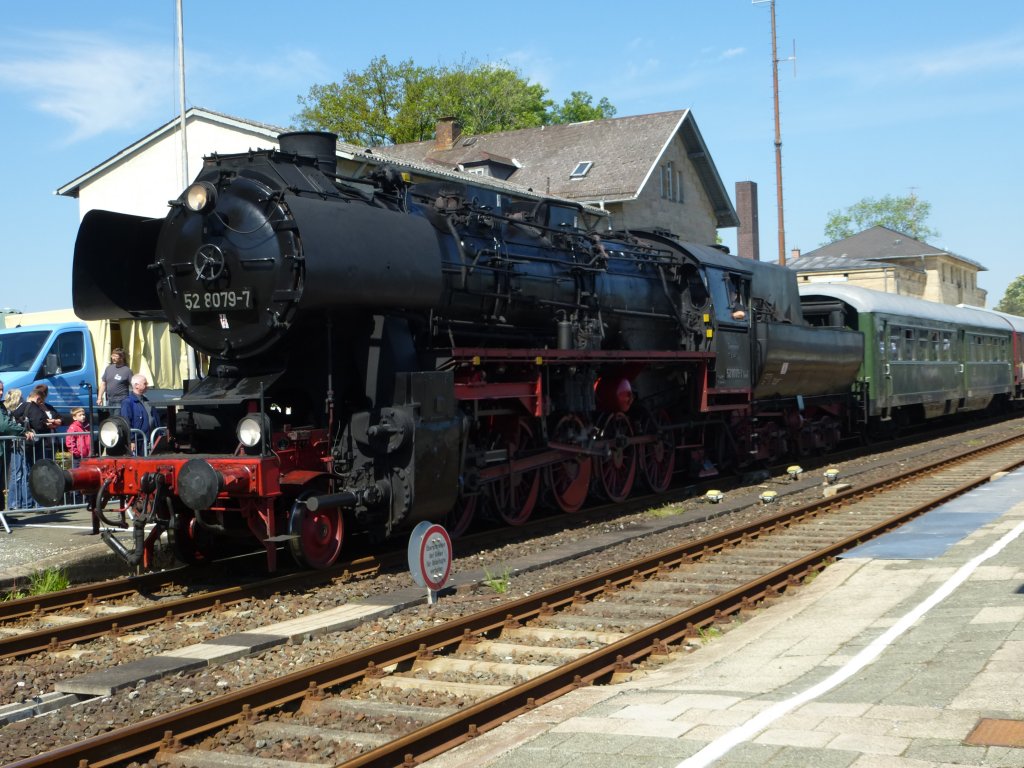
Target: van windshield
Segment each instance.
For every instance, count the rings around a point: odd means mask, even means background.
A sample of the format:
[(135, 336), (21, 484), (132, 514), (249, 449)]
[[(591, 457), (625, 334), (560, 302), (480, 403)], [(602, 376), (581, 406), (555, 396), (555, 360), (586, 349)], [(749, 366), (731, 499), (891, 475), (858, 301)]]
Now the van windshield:
[(41, 348), (50, 335), (50, 331), (38, 331), (34, 332), (0, 334), (0, 372), (21, 371), (27, 371), (38, 356)]

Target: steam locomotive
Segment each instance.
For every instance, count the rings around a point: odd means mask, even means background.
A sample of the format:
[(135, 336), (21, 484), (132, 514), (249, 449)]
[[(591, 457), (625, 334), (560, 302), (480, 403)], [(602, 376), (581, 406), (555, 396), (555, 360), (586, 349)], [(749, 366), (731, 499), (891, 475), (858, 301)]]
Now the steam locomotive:
[(189, 345), (209, 357), (208, 375), (190, 383), (153, 441), (140, 451), (125, 421), (114, 415), (98, 428), (102, 451), (71, 470), (41, 461), (31, 470), (30, 487), (40, 503), (53, 504), (71, 490), (91, 495), (101, 515), (110, 498), (123, 498), (134, 514), (132, 550), (106, 532), (106, 542), (130, 563), (152, 564), (155, 544), (166, 531), (180, 559), (193, 563), (217, 555), (229, 538), (253, 537), (265, 547), (269, 568), (276, 568), (279, 544), (308, 568), (329, 567), (352, 535), (378, 540), (398, 535), (424, 520), (442, 522), (456, 535), (484, 514), (510, 525), (524, 524), (540, 506), (573, 513), (594, 497), (621, 501), (639, 488), (663, 492), (676, 474), (702, 475), (788, 453), (831, 449), (867, 419), (868, 400), (856, 383), (865, 345), (862, 331), (804, 319), (794, 273), (783, 267), (736, 258), (716, 247), (681, 242), (667, 232), (599, 232), (591, 211), (565, 200), (522, 197), (453, 180), (415, 183), (386, 166), (358, 179), (337, 174), (335, 136), (318, 133), (282, 134), (279, 149), (209, 157), (195, 180), (158, 220), (96, 210), (84, 217), (76, 244), (73, 273), (74, 309), (82, 319), (129, 316), (166, 318)]

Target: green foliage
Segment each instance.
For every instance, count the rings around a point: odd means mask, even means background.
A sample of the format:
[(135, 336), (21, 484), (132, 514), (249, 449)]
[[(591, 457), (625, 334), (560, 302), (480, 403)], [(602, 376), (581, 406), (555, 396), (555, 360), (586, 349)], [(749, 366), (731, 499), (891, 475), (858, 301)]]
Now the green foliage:
[(411, 60), (395, 65), (390, 64), (385, 55), (373, 60), (362, 72), (348, 71), (341, 82), (312, 86), (307, 97), (298, 97), (303, 108), (297, 117), (303, 127), (335, 132), (343, 140), (367, 146), (373, 146), (400, 141), (418, 141), (427, 137), (426, 129), (433, 130), (433, 125), (417, 125), (415, 110), (404, 107), (406, 101), (426, 90), (427, 70), (414, 65)]
[(723, 634), (722, 630), (713, 625), (705, 627), (698, 627), (697, 631), (700, 640), (702, 644), (706, 644), (710, 642), (714, 639), (722, 636)]
[(35, 573), (30, 578), (30, 586), (29, 591), (30, 595), (35, 595), (46, 594), (63, 590), (68, 588), (70, 581), (68, 577), (64, 571), (58, 568), (49, 568), (44, 571)]
[(68, 588), (70, 581), (66, 574), (60, 568), (49, 568), (44, 571), (35, 573), (30, 576), (28, 590), (14, 590), (4, 593), (0, 593), (0, 602), (16, 600), (31, 596), (46, 594), (63, 590)]
[(505, 64), (483, 64), (471, 59), (450, 65), (420, 67), (410, 59), (394, 65), (381, 56), (372, 60), (364, 71), (347, 71), (340, 82), (312, 86), (307, 95), (297, 97), (302, 108), (296, 118), (302, 128), (332, 131), (345, 141), (365, 146), (376, 146), (429, 140), (433, 137), (437, 120), (443, 117), (456, 117), (467, 135), (610, 117), (615, 114), (615, 108), (603, 97), (595, 107), (591, 94), (577, 90), (558, 107), (547, 96), (547, 90), (541, 85), (528, 82), (519, 70)]
[(593, 98), (590, 94), (584, 91), (573, 91), (569, 97), (563, 101), (562, 106), (555, 106), (550, 112), (550, 123), (555, 124), (563, 124), (611, 118), (616, 114), (617, 110), (611, 104), (606, 97), (602, 97), (596, 106), (592, 104)]
[(681, 514), (687, 510), (683, 504), (676, 503), (649, 510), (648, 513), (651, 517), (658, 518), (672, 517)]
[(1024, 274), (1016, 278), (1009, 284), (1003, 297), (995, 307), (995, 310), (1017, 315), (1024, 315)]
[(505, 567), (502, 575), (493, 575), (485, 566), (484, 570), (485, 578), (483, 582), (486, 586), (490, 587), (496, 594), (504, 594), (508, 592), (511, 584), (511, 573), (508, 567)]
[(931, 212), (931, 204), (911, 194), (901, 197), (887, 195), (879, 199), (865, 198), (842, 211), (838, 210), (830, 211), (824, 232), (828, 244), (876, 226), (880, 225), (920, 240), (937, 237), (940, 233), (926, 226), (925, 222)]

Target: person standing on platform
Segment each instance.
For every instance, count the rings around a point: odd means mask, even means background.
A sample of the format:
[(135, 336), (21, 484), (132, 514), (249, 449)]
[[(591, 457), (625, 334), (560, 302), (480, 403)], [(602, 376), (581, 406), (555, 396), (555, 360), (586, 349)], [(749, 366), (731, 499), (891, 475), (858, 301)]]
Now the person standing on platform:
[[(148, 439), (152, 431), (161, 426), (160, 415), (145, 396), (148, 386), (148, 380), (144, 374), (135, 374), (131, 379), (131, 391), (121, 404), (120, 415), (127, 420), (130, 428), (141, 432), (145, 439)], [(136, 436), (136, 453), (141, 456), (144, 452), (142, 441)]]
[[(0, 499), (0, 508), (16, 509), (27, 506), (27, 489), (24, 462), (24, 446), (20, 440), (3, 440), (2, 445), (3, 449), (0, 453), (3, 463), (0, 472), (6, 484), (0, 491), (3, 495)], [(35, 436), (33, 432), (25, 427), (11, 412), (21, 405), (21, 390), (15, 389), (4, 395), (4, 383), (0, 380), (0, 437), (20, 437), (31, 441)]]
[(112, 350), (110, 358), (111, 362), (105, 369), (99, 383), (97, 397), (97, 404), (109, 406), (114, 413), (119, 409), (122, 401), (130, 394), (130, 384), (133, 374), (123, 348), (118, 347)]
[(76, 407), (71, 410), (72, 422), (68, 428), (65, 439), (65, 444), (72, 457), (72, 467), (77, 468), (83, 458), (88, 457), (91, 453), (91, 439), (90, 426), (87, 420), (85, 409), (81, 407)]

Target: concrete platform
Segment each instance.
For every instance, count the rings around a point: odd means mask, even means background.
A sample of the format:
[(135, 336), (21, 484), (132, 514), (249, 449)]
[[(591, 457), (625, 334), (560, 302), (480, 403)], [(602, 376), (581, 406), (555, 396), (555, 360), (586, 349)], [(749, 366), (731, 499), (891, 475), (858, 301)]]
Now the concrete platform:
[(128, 574), (132, 571), (96, 536), (91, 535), (91, 514), (83, 508), (43, 513), (29, 510), (4, 511), (11, 533), (0, 528), (0, 591), (23, 585), (31, 575), (52, 568), (62, 568), (75, 582), (100, 580)]
[(1024, 766), (1024, 501), (1024, 473), (1014, 473), (921, 519), (913, 535), (900, 531), (827, 569), (809, 585), (703, 646), (625, 684), (581, 689), (424, 764), (430, 768), (558, 768), (585, 764), (590, 768), (808, 767), (917, 768), (956, 766)]

